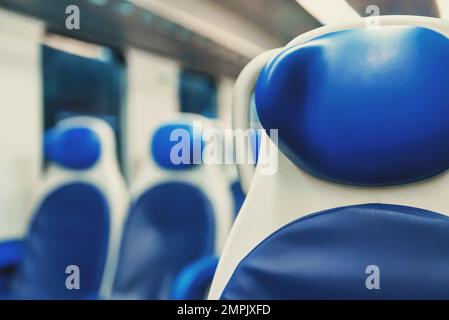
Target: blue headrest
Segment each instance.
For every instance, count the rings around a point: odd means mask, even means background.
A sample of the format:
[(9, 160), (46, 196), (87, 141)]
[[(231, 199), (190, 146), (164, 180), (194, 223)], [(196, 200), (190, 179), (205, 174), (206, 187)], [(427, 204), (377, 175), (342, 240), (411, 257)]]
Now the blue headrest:
[(94, 165), (100, 157), (101, 147), (100, 141), (96, 133), (90, 129), (82, 127), (73, 127), (64, 129), (56, 128), (49, 130), (45, 135), (45, 153), (48, 158), (62, 166), (72, 169), (85, 169)]
[(449, 168), (449, 91), (447, 87), (449, 80), (449, 42), (446, 36), (426, 28), (410, 26), (386, 26), (376, 29), (359, 29), (335, 32), (317, 38), (302, 45), (286, 49), (270, 61), (261, 72), (256, 89), (256, 108), (264, 129), (279, 129), (279, 148), (298, 166), (313, 175), (336, 182), (357, 185), (392, 185), (406, 183), (428, 178)]
[(182, 170), (191, 168), (198, 164), (201, 158), (203, 146), (201, 133), (196, 132), (191, 125), (185, 124), (177, 124), (167, 124), (160, 127), (154, 133), (151, 143), (151, 153), (156, 163), (163, 168), (173, 170)]

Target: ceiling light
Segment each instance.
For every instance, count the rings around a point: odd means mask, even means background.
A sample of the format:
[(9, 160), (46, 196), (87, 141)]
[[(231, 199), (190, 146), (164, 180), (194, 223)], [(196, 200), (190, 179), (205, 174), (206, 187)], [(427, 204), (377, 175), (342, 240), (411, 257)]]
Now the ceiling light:
[(351, 6), (344, 0), (296, 0), (299, 4), (315, 18), (324, 25), (328, 24), (332, 24), (342, 22), (360, 17), (356, 10)]

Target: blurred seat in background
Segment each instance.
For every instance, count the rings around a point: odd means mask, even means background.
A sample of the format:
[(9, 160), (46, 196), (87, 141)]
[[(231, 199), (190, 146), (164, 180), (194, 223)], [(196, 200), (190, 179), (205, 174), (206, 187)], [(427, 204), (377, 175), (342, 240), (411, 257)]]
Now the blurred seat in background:
[[(114, 298), (129, 299), (168, 299), (174, 297), (172, 292), (177, 274), (190, 264), (208, 257), (213, 261), (213, 257), (219, 254), (228, 234), (233, 218), (232, 201), (228, 181), (219, 165), (193, 164), (194, 152), (202, 151), (202, 132), (196, 132), (193, 126), (194, 122), (200, 123), (203, 129), (214, 126), (209, 120), (199, 115), (187, 114), (175, 114), (167, 120), (158, 123), (149, 138), (149, 156), (136, 174), (135, 180), (131, 182), (131, 192), (132, 202), (124, 229), (118, 269), (114, 285)], [(172, 155), (176, 151), (175, 156), (181, 155), (179, 151), (187, 157), (188, 163), (175, 164)], [(205, 291), (202, 296), (194, 297), (199, 299), (204, 297)], [(178, 149), (182, 142), (182, 151)]]
[(14, 299), (95, 299), (99, 297), (107, 297), (110, 291), (117, 258), (122, 220), (128, 204), (127, 191), (117, 165), (114, 137), (111, 128), (102, 120), (90, 117), (74, 117), (61, 121), (45, 135), (45, 153), (49, 163), (34, 201), (33, 217), (23, 247), (23, 253), (10, 297)]

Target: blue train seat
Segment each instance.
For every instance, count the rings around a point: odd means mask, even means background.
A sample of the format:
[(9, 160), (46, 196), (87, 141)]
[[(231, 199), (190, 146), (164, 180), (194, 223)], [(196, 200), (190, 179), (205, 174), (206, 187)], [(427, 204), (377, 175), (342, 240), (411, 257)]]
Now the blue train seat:
[[(449, 82), (449, 22), (432, 18), (397, 16), (379, 17), (379, 25), (369, 28), (365, 19), (334, 26), (326, 26), (300, 36), (283, 48), (265, 53), (253, 60), (242, 72), (237, 81), (234, 107), (248, 105), (251, 94), (255, 89), (257, 113), (264, 129), (258, 165), (245, 202), (222, 254), (210, 291), (210, 299), (449, 299), (449, 253), (446, 244), (449, 240), (449, 203), (446, 198), (449, 182), (449, 92), (446, 87)], [(271, 174), (267, 174), (260, 165), (261, 155), (270, 153), (278, 168)], [(272, 129), (279, 129), (275, 140)], [(243, 114), (249, 110), (236, 110)]]
[(45, 154), (49, 163), (34, 202), (33, 217), (21, 251), (19, 269), (13, 283), (9, 297), (13, 299), (95, 299), (108, 296), (111, 286), (117, 258), (120, 228), (127, 206), (126, 189), (118, 168), (116, 158), (114, 137), (111, 127), (101, 120), (89, 117), (73, 117), (60, 122), (45, 135)]
[[(232, 202), (228, 183), (219, 166), (194, 163), (195, 153), (203, 151), (202, 131), (195, 132), (194, 123), (200, 123), (205, 130), (211, 123), (200, 115), (176, 114), (169, 118), (157, 123), (149, 139), (149, 156), (136, 174), (136, 178), (131, 184), (131, 192), (132, 202), (124, 228), (118, 269), (114, 285), (114, 297), (121, 299), (171, 299), (176, 279), (184, 268), (200, 259), (218, 255), (225, 241), (233, 219)], [(173, 152), (184, 157), (182, 162), (174, 161)]]

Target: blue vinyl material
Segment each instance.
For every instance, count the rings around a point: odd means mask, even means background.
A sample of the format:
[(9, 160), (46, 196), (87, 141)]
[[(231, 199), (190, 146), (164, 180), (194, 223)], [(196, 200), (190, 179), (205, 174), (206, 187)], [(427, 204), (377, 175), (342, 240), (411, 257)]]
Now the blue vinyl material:
[(300, 167), (314, 176), (336, 182), (354, 185), (394, 185), (422, 180), (442, 172), (449, 167), (449, 91), (447, 87), (449, 80), (449, 41), (446, 36), (432, 30), (415, 26), (383, 26), (377, 29), (359, 29), (335, 32), (319, 37), (299, 46), (287, 48), (271, 60), (262, 71), (256, 86), (256, 106), (260, 121), (265, 129), (279, 129), (279, 143), (281, 151)]
[(129, 213), (123, 234), (119, 263), (114, 286), (114, 295), (120, 298), (143, 299), (169, 299), (175, 276), (187, 265), (201, 257), (213, 254), (215, 246), (215, 224), (212, 206), (205, 194), (199, 189), (189, 184), (178, 182), (169, 182), (155, 186), (144, 193), (132, 206)]
[(214, 256), (205, 256), (185, 267), (175, 279), (171, 295), (171, 300), (201, 300), (205, 299), (217, 267), (218, 263), (218, 257)]
[[(104, 196), (96, 187), (83, 183), (71, 183), (54, 190), (42, 202), (36, 212), (25, 242), (23, 258), (18, 275), (16, 285), (12, 293), (12, 299), (93, 299), (97, 297), (101, 283), (107, 254), (110, 222), (108, 205)], [(80, 271), (80, 290), (70, 290), (66, 289), (66, 280), (69, 275), (65, 273), (68, 265), (77, 265)]]
[[(203, 145), (201, 132), (196, 132), (191, 125), (185, 124), (167, 124), (158, 128), (153, 135), (151, 146), (151, 155), (157, 164), (163, 168), (171, 170), (184, 170), (192, 168), (199, 163), (193, 163), (196, 161), (201, 159), (203, 149)], [(182, 161), (179, 163), (174, 163), (171, 155), (175, 155), (176, 159)]]
[(62, 166), (71, 169), (85, 169), (94, 165), (100, 157), (101, 151), (101, 146), (100, 141), (96, 133), (90, 129), (81, 127), (75, 127), (66, 129), (54, 128), (46, 132), (44, 140), (45, 144), (45, 153), (48, 159), (53, 161)]
[[(328, 210), (301, 218), (281, 228), (259, 244), (240, 262), (222, 293), (222, 299), (449, 299), (449, 274), (446, 269), (449, 264), (449, 217), (421, 209), (396, 205), (378, 204), (367, 204), (339, 208)], [(372, 265), (379, 266), (380, 289), (368, 290), (365, 283), (369, 276), (366, 272), (366, 268)]]
[(20, 263), (21, 263), (23, 254), (23, 244), (22, 240), (11, 240), (7, 241), (0, 242), (0, 299), (4, 299), (7, 298), (11, 290), (14, 277)]

